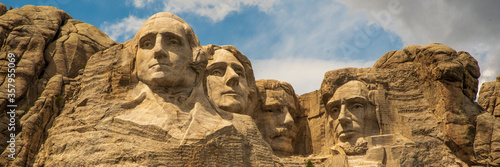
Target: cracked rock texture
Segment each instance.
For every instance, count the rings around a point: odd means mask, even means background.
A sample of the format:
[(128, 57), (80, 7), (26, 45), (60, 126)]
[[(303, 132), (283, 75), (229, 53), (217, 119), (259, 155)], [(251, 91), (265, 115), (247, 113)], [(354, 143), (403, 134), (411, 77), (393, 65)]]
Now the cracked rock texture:
[[(400, 51), (392, 51), (385, 54), (370, 68), (349, 68), (330, 71), (326, 73), (320, 90), (300, 96), (301, 105), (308, 116), (314, 154), (328, 154), (333, 144), (331, 130), (328, 120), (329, 115), (325, 108), (325, 104), (339, 86), (351, 80), (358, 80), (367, 83), (370, 90), (375, 91), (374, 96), (377, 107), (377, 119), (380, 129), (379, 135), (390, 134), (400, 136), (411, 141), (400, 147), (394, 147), (386, 148), (386, 157), (393, 157), (386, 160), (385, 165), (392, 166), (441, 166), (498, 165), (498, 157), (495, 152), (498, 148), (498, 121), (491, 116), (493, 109), (489, 108), (490, 113), (486, 112), (475, 102), (479, 72), (479, 68), (475, 59), (466, 52), (458, 52), (442, 44), (431, 44), (424, 46), (409, 46)], [(494, 84), (498, 85), (498, 81), (482, 85), (487, 92), (480, 94), (480, 104), (493, 107), (495, 103)], [(489, 98), (481, 103), (481, 97)]]
[[(6, 5), (0, 5), (0, 107), (5, 112), (0, 113), (0, 166), (209, 166), (305, 166), (308, 160), (317, 166), (500, 166), (500, 75), (493, 81), (484, 83), (477, 98), (478, 89), (479, 67), (477, 61), (467, 52), (455, 50), (443, 44), (416, 45), (408, 46), (399, 51), (391, 51), (385, 54), (371, 68), (345, 68), (327, 72), (318, 90), (295, 97), (299, 105), (292, 115), (297, 131), (293, 155), (275, 155), (271, 147), (264, 139), (257, 126), (250, 116), (219, 111), (211, 101), (206, 100), (203, 87), (197, 87), (192, 90), (199, 93), (194, 99), (195, 104), (188, 115), (178, 114), (179, 120), (191, 120), (190, 124), (177, 124), (165, 127), (184, 131), (179, 133), (135, 121), (136, 118), (156, 120), (163, 119), (163, 114), (155, 118), (132, 114), (134, 109), (149, 109), (157, 111), (144, 95), (137, 93), (137, 98), (130, 100), (127, 95), (137, 81), (132, 74), (134, 46), (133, 41), (117, 44), (96, 27), (71, 18), (67, 13), (54, 7), (28, 5), (19, 9), (7, 10)], [(368, 122), (363, 132), (368, 149), (360, 155), (351, 155), (341, 152), (334, 141), (334, 112), (326, 105), (340, 87), (353, 79), (365, 83), (369, 92), (365, 100), (373, 104), (373, 116), (363, 119)], [(16, 88), (14, 101), (17, 106), (15, 115), (7, 113), (9, 103), (8, 76), (9, 53), (15, 54), (15, 82), (11, 83)], [(14, 130), (8, 131), (11, 115), (16, 119)], [(11, 152), (9, 141), (15, 134), (15, 151)], [(8, 158), (15, 153), (15, 159)], [(190, 129), (193, 123), (196, 128)]]
[(478, 102), (484, 109), (493, 115), (497, 118), (500, 117), (500, 75), (496, 77), (496, 81), (487, 82), (482, 85), (479, 93)]
[[(8, 131), (9, 117), (3, 111), (0, 117), (0, 141), (9, 141), (11, 132), (16, 134), (16, 160), (0, 158), (0, 164), (4, 165), (21, 166), (32, 164), (32, 158), (38, 151), (46, 136), (46, 130), (50, 127), (53, 120), (64, 106), (65, 101), (70, 99), (80, 69), (84, 68), (87, 60), (95, 53), (116, 44), (113, 40), (94, 26), (71, 18), (67, 13), (54, 7), (28, 5), (19, 9), (7, 10), (3, 3), (0, 7), (0, 63), (1, 67), (0, 78), (2, 80), (0, 92), (0, 107), (4, 111), (9, 103), (7, 96), (8, 80), (7, 74), (8, 62), (7, 55), (12, 52), (15, 56), (15, 83), (11, 83), (15, 86), (15, 104), (17, 104), (15, 119), (15, 131)], [(12, 153), (4, 148), (8, 147), (6, 142), (1, 142), (0, 147), (5, 157)]]

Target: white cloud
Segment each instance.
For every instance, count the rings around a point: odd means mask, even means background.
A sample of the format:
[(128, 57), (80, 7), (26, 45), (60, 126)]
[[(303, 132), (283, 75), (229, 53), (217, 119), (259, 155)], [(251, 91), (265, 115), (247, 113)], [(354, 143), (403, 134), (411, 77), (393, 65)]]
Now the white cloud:
[(101, 25), (101, 29), (112, 39), (116, 41), (120, 40), (125, 41), (133, 38), (134, 36), (144, 23), (147, 19), (145, 18), (138, 18), (132, 15), (131, 15), (126, 18), (124, 18), (118, 22), (113, 24), (109, 23), (106, 22)]
[(256, 80), (261, 79), (274, 79), (284, 81), (290, 83), (294, 87), (296, 94), (300, 95), (306, 93), (319, 89), (321, 85), (323, 77), (326, 72), (331, 70), (349, 67), (370, 67), (376, 62), (372, 61), (365, 62), (363, 61), (349, 61), (325, 60), (310, 58), (297, 58), (289, 57), (287, 58), (277, 58), (261, 60), (254, 60), (252, 63)]
[[(367, 67), (372, 66), (374, 61), (384, 53), (361, 55), (355, 55), (358, 57), (351, 57), (342, 53), (339, 48), (356, 34), (356, 28), (363, 29), (368, 24), (368, 20), (360, 13), (348, 13), (346, 7), (336, 1), (311, 1), (297, 0), (285, 1), (244, 0), (232, 1), (228, 0), (220, 1), (211, 0), (203, 1), (186, 0), (186, 1), (169, 0), (163, 1), (164, 11), (175, 13), (183, 13), (187, 12), (209, 18), (215, 22), (223, 19), (232, 12), (241, 10), (245, 6), (256, 6), (262, 11), (266, 12), (271, 19), (266, 24), (256, 25), (256, 32), (250, 39), (237, 39), (241, 42), (237, 48), (252, 60), (257, 79), (276, 79), (291, 83), (299, 94), (305, 93), (319, 89), (325, 72), (345, 67)], [(104, 31), (109, 34), (112, 39), (130, 39), (140, 27), (145, 20), (130, 16), (114, 24), (105, 25)], [(137, 7), (147, 5), (149, 1), (139, 1)]]
[[(274, 24), (268, 25), (260, 31), (239, 50), (250, 50), (250, 52), (243, 53), (250, 57), (266, 57), (259, 59), (253, 59), (252, 62), (256, 79), (275, 79), (288, 82), (293, 86), (297, 94), (302, 94), (317, 90), (320, 88), (325, 72), (336, 69), (348, 67), (372, 67), (376, 60), (370, 60), (367, 55), (356, 58), (348, 57), (339, 52), (340, 45), (346, 39), (352, 38), (351, 34), (355, 32), (354, 27), (361, 27), (369, 22), (358, 14), (346, 14), (345, 9), (341, 4), (331, 1), (319, 1), (309, 2), (297, 0), (286, 4), (280, 4), (275, 7), (276, 11), (272, 13), (272, 20)], [(276, 38), (275, 42), (269, 38)], [(379, 57), (383, 55), (375, 55)]]
[[(153, 5), (163, 5), (163, 9), (156, 12), (168, 12), (176, 14), (183, 13), (194, 13), (200, 16), (206, 17), (212, 20), (214, 23), (222, 20), (232, 12), (239, 12), (243, 7), (256, 6), (260, 10), (264, 12), (269, 12), (272, 8), (279, 0), (128, 0), (127, 2), (132, 4), (135, 8), (144, 8)], [(114, 23), (105, 22), (99, 27), (114, 40), (126, 41), (132, 38), (134, 34), (138, 31), (147, 18), (139, 18), (133, 15), (129, 15), (128, 17)], [(156, 10), (157, 6), (152, 8), (147, 8), (150, 10)]]
[(127, 1), (132, 1), (133, 6), (137, 8), (144, 8), (145, 6), (150, 4), (154, 2), (156, 0), (129, 0)]
[[(383, 26), (387, 30), (394, 32), (401, 37), (405, 45), (424, 45), (436, 42), (445, 44), (457, 50), (467, 51), (478, 60), (481, 70), (480, 84), (486, 81), (494, 81), (496, 76), (500, 73), (500, 43), (498, 27), (500, 27), (500, 10), (496, 9), (500, 6), (500, 1), (490, 0), (481, 1), (453, 0), (423, 1), (392, 1), (400, 12), (390, 12), (389, 2), (380, 0), (376, 1), (346, 0), (338, 0), (356, 11), (360, 11), (364, 13), (367, 18)], [(385, 13), (388, 17), (384, 20), (380, 13)]]
[(237, 12), (241, 10), (245, 6), (257, 6), (261, 11), (268, 12), (272, 7), (278, 0), (206, 0), (202, 1), (198, 0), (163, 0), (164, 7), (164, 11), (174, 13), (194, 13), (198, 15), (210, 18), (213, 22), (217, 22), (223, 20), (229, 13), (233, 12)]

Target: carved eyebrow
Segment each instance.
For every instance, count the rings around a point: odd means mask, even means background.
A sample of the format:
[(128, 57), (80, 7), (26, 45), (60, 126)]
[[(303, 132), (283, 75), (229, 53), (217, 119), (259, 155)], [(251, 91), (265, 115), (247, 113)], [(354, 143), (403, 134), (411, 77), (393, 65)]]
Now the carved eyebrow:
[(341, 104), (341, 100), (333, 100), (335, 101), (331, 101), (327, 102), (326, 109), (328, 110), (335, 106), (337, 106)]
[(351, 97), (347, 99), (344, 100), (347, 102), (354, 102), (363, 103), (367, 102), (367, 99), (365, 97), (359, 96), (355, 96), (357, 97)]
[(207, 67), (207, 69), (211, 70), (210, 69), (219, 67), (223, 67), (227, 64), (224, 62), (216, 62), (212, 64), (209, 64)]
[(146, 38), (150, 38), (156, 35), (156, 33), (149, 32), (147, 33), (146, 34), (141, 36), (139, 40), (139, 44), (140, 43)]
[(182, 44), (185, 42), (181, 39), (183, 39), (182, 37), (174, 33), (170, 32), (164, 32), (160, 34), (163, 34), (161, 35), (167, 37), (171, 39), (172, 39), (172, 38), (177, 40), (180, 44)]
[(236, 63), (232, 63), (231, 66), (233, 69), (238, 70), (244, 72), (245, 71), (242, 65)]
[(284, 106), (278, 102), (274, 101), (272, 102), (266, 103), (263, 105), (262, 106), (263, 109), (265, 110), (280, 109), (282, 109), (280, 108)]
[[(168, 38), (172, 38), (178, 40), (179, 43), (182, 44), (183, 44), (184, 40), (183, 42), (182, 37), (174, 33), (170, 32), (161, 32), (163, 33), (159, 33), (163, 36)], [(142, 35), (139, 40), (139, 42), (141, 42), (145, 39), (143, 38), (150, 38), (156, 36), (157, 32), (146, 32), (145, 35)]]

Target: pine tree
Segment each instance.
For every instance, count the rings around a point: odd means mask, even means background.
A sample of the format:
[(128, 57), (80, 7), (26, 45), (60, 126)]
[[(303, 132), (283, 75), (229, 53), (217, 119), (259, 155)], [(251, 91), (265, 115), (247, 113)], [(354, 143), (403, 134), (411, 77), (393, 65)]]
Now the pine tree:
[(307, 163), (306, 167), (314, 167), (314, 166), (310, 160), (307, 162)]

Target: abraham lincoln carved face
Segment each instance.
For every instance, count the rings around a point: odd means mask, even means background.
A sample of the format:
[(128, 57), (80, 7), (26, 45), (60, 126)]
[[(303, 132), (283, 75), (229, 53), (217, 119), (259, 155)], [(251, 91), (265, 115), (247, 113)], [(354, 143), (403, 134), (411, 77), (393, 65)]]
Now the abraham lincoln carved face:
[(378, 133), (378, 126), (376, 122), (377, 118), (375, 116), (375, 106), (370, 99), (370, 91), (365, 83), (354, 80), (346, 83), (339, 87), (327, 103), (326, 108), (332, 120), (332, 131), (334, 144), (343, 148), (346, 153), (351, 155), (364, 153), (366, 150), (366, 140), (363, 138), (369, 135)]

